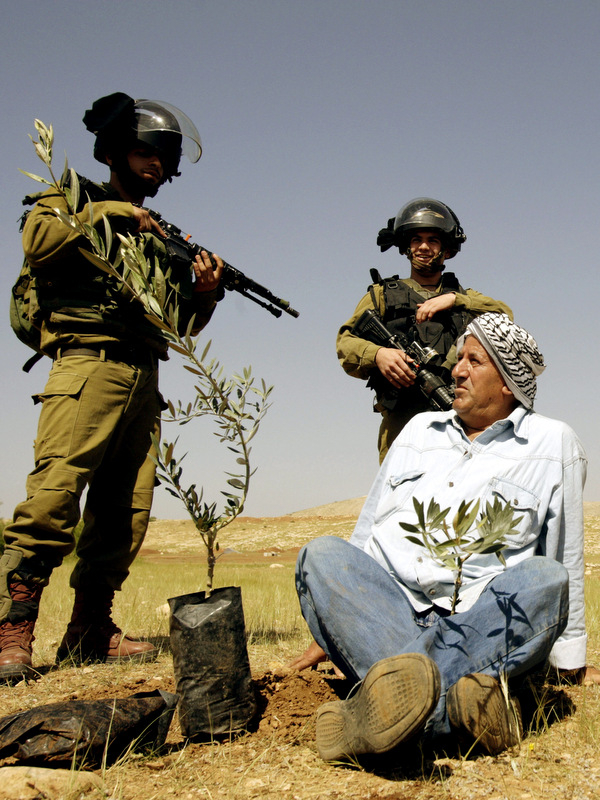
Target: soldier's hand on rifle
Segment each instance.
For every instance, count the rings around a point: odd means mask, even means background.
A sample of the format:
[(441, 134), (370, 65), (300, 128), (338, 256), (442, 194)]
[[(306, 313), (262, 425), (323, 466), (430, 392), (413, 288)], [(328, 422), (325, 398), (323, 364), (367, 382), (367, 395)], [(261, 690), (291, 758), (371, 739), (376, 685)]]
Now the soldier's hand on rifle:
[(207, 252), (203, 250), (200, 254), (196, 256), (192, 265), (195, 276), (194, 292), (206, 292), (214, 290), (218, 286), (223, 270), (223, 261), (218, 255), (213, 254), (215, 265), (214, 267)]
[(447, 293), (429, 299), (418, 306), (416, 314), (416, 321), (419, 323), (432, 319), (435, 314), (441, 311), (447, 310), (453, 307), (455, 302), (455, 293)]
[(137, 224), (137, 232), (151, 232), (165, 238), (166, 234), (157, 221), (153, 219), (148, 210), (134, 205), (133, 208), (134, 213), (133, 217)]
[(415, 361), (403, 351), (397, 349), (381, 347), (376, 353), (375, 360), (377, 366), (382, 374), (391, 384), (397, 388), (405, 388), (414, 384), (415, 380), (415, 375), (410, 366)]

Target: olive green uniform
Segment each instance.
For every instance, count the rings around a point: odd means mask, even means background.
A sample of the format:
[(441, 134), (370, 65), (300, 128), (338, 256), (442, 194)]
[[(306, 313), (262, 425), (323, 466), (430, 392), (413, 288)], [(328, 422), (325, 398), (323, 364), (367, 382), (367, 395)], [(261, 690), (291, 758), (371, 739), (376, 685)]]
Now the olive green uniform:
[[(3, 531), (7, 548), (24, 553), (18, 573), (45, 583), (51, 572), (74, 547), (73, 531), (80, 518), (80, 496), (88, 487), (82, 533), (77, 546), (78, 561), (70, 582), (75, 589), (98, 583), (119, 589), (144, 539), (150, 513), (155, 477), (151, 436), (159, 437), (162, 400), (158, 391), (158, 362), (166, 358), (167, 344), (160, 330), (145, 318), (142, 305), (128, 296), (119, 282), (97, 269), (78, 250), (84, 243), (80, 236), (57, 219), (53, 209), (65, 206), (60, 197), (49, 191), (29, 214), (23, 233), (24, 252), (36, 277), (42, 310), (41, 347), (54, 361), (46, 387), (33, 399), (42, 405), (34, 453), (35, 467), (26, 481), (27, 498), (16, 507), (13, 522)], [(133, 205), (119, 200), (110, 187), (93, 185), (94, 197), (94, 221), (101, 225), (101, 216), (106, 213), (114, 229), (124, 231), (133, 218)], [(216, 306), (216, 292), (191, 293), (191, 264), (188, 286), (180, 300), (181, 325), (186, 325), (195, 312), (197, 330), (205, 325)], [(139, 237), (165, 267), (168, 260), (163, 244), (149, 233)], [(83, 207), (79, 218), (88, 223), (88, 209)]]
[[(353, 327), (364, 311), (374, 307), (373, 299), (370, 292), (361, 299), (352, 316), (339, 330), (336, 342), (337, 356), (345, 372), (356, 378), (367, 380), (378, 371), (375, 358), (380, 346), (351, 333)], [(414, 415), (428, 408), (427, 400), (423, 395), (411, 392), (409, 403), (398, 402), (393, 411), (386, 410), (375, 401), (374, 410), (382, 414), (382, 421), (379, 432), (378, 445), (381, 462), (399, 432)], [(512, 313), (509, 307), (472, 289), (467, 289), (464, 294), (455, 292), (454, 308), (463, 310), (471, 317), (488, 312), (506, 313), (512, 318)], [(439, 286), (433, 291), (426, 290), (416, 281), (407, 277), (401, 281), (423, 297), (423, 302), (439, 294)], [(379, 284), (373, 284), (373, 290), (378, 312), (382, 318), (385, 313), (385, 301), (383, 287)], [(445, 355), (444, 367), (450, 371), (456, 362), (456, 351), (454, 346)]]

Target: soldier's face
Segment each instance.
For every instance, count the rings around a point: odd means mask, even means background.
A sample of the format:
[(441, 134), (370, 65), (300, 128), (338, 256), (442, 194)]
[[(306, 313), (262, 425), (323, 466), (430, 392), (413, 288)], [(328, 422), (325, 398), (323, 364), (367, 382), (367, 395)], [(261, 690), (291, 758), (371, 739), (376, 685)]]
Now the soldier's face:
[(161, 159), (157, 150), (147, 145), (141, 143), (128, 152), (127, 159), (131, 172), (146, 183), (156, 186), (160, 185), (164, 176), (164, 169)]
[(434, 259), (437, 266), (443, 264), (445, 253), (442, 253), (442, 242), (438, 233), (433, 230), (415, 230), (410, 240), (410, 251), (412, 256), (412, 260), (426, 268), (431, 266)]

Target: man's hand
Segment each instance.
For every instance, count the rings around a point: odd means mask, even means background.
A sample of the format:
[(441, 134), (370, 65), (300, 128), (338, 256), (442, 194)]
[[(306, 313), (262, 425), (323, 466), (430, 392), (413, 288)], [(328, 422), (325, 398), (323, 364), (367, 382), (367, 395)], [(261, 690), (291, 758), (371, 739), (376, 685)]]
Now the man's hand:
[(596, 685), (600, 684), (600, 670), (593, 666), (589, 665), (586, 666), (582, 681), (584, 685)]
[(572, 684), (584, 685), (588, 686), (600, 684), (600, 670), (593, 666), (589, 665), (578, 669), (570, 670), (558, 670), (560, 678), (566, 682)]
[(148, 210), (134, 205), (133, 207), (134, 217), (133, 217), (137, 224), (137, 232), (151, 232), (165, 238), (166, 234), (155, 219), (153, 219)]
[(313, 666), (328, 659), (328, 657), (324, 650), (320, 647), (316, 641), (313, 641), (303, 654), (297, 657), (288, 665), (291, 669), (295, 669), (299, 671)]
[(218, 286), (223, 270), (223, 261), (218, 255), (213, 254), (216, 266), (213, 270), (213, 265), (206, 251), (202, 250), (200, 254), (196, 256), (192, 265), (195, 276), (194, 292), (208, 292), (213, 290)]
[(375, 360), (377, 366), (382, 374), (391, 384), (397, 388), (405, 388), (414, 384), (415, 380), (415, 375), (410, 366), (415, 361), (403, 351), (398, 349), (381, 347), (376, 353)]
[[(288, 666), (290, 669), (294, 669), (300, 671), (313, 666), (324, 661), (328, 660), (328, 656), (315, 640), (302, 655), (295, 658)], [(336, 675), (341, 678), (345, 677), (341, 671), (334, 665), (334, 670)]]
[(600, 671), (595, 667), (587, 664), (586, 667), (582, 668), (579, 672), (577, 683), (588, 686), (600, 684)]
[(435, 314), (441, 311), (447, 310), (453, 307), (455, 302), (455, 293), (447, 293), (428, 299), (423, 303), (418, 305), (416, 316), (417, 324), (432, 319)]

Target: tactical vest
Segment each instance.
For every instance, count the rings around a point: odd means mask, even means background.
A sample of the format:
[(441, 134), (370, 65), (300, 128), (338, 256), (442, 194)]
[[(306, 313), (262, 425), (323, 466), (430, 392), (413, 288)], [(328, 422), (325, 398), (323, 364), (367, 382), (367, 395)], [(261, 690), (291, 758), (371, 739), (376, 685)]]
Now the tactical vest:
[[(392, 334), (401, 333), (411, 341), (417, 341), (436, 350), (439, 354), (439, 360), (428, 363), (428, 369), (436, 373), (449, 385), (452, 381), (450, 371), (442, 366), (448, 353), (458, 337), (462, 334), (473, 317), (463, 309), (453, 307), (449, 310), (436, 313), (433, 319), (417, 324), (416, 315), (417, 306), (426, 300), (397, 276), (380, 281), (384, 296), (384, 310), (383, 321)], [(376, 391), (376, 410), (394, 411), (400, 405), (404, 408), (415, 408), (415, 412), (428, 409), (427, 399), (418, 387), (414, 386), (400, 391), (391, 385), (377, 370), (368, 381), (368, 385)], [(435, 296), (448, 293), (466, 294), (453, 273), (443, 273), (440, 290)], [(373, 288), (369, 287), (375, 309), (379, 311)]]
[[(166, 351), (167, 343), (158, 328), (146, 319), (142, 303), (132, 302), (131, 292), (115, 277), (101, 270), (82, 256), (78, 254), (61, 260), (56, 268), (49, 266), (34, 272), (38, 320), (44, 319), (73, 332), (100, 332), (120, 338), (141, 340), (161, 351)], [(79, 175), (81, 202), (77, 210), (81, 211), (89, 199), (93, 202), (116, 199), (110, 190)], [(168, 266), (166, 253), (158, 238), (151, 234), (136, 234), (140, 245), (152, 266), (156, 256), (164, 272)], [(171, 290), (177, 293), (178, 299), (191, 300), (193, 292), (192, 270), (186, 269), (176, 276), (169, 276), (168, 283)], [(115, 232), (127, 233), (131, 222), (124, 218), (123, 225), (120, 230), (114, 217), (111, 221)], [(119, 239), (115, 236), (115, 252), (110, 255), (114, 262)], [(34, 196), (23, 201), (35, 202), (40, 196)]]

